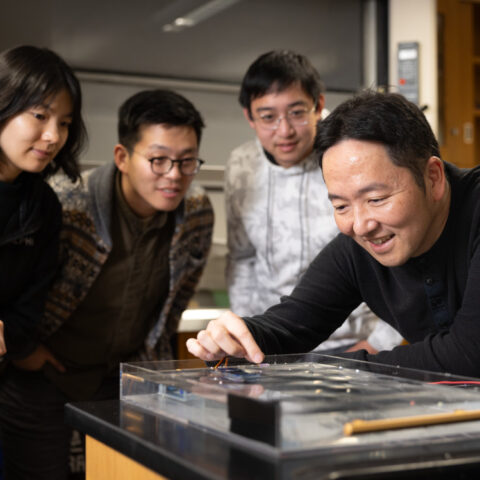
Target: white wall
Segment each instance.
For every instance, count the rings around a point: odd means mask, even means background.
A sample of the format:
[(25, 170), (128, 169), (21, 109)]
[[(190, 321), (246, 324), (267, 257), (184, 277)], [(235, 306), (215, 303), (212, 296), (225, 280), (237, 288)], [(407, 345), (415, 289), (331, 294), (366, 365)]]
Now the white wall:
[(398, 73), (397, 52), (398, 42), (419, 42), (419, 104), (428, 106), (425, 114), (436, 136), (438, 131), (437, 48), (437, 27), (436, 0), (390, 0), (389, 4), (390, 10), (389, 14), (390, 20), (389, 26), (390, 32), (389, 40), (390, 46), (389, 61), (390, 59), (389, 73), (390, 83), (393, 87), (398, 86)]

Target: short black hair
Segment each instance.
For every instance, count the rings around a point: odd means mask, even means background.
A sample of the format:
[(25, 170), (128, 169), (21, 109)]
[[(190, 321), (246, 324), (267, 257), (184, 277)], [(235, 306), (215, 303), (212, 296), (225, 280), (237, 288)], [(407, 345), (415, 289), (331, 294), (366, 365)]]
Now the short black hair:
[(289, 50), (274, 50), (261, 55), (249, 67), (242, 81), (239, 97), (239, 103), (251, 113), (250, 109), (252, 101), (270, 92), (280, 92), (297, 83), (298, 83), (307, 95), (311, 97), (316, 106), (318, 101), (318, 97), (324, 92), (325, 88), (318, 72), (313, 66), (307, 57)]
[(396, 165), (410, 170), (416, 182), (421, 188), (425, 190), (424, 175), (425, 168), (429, 158), (433, 156), (440, 158), (439, 145), (429, 124), (423, 112), (414, 104), (398, 93), (381, 93), (370, 90), (366, 90), (339, 105), (328, 117), (319, 123), (315, 143), (315, 149), (319, 156), (319, 162), (322, 167), (323, 156), (327, 149), (346, 139), (350, 139), (377, 142), (383, 145), (386, 149), (392, 162)]
[(86, 140), (86, 129), (81, 115), (82, 99), (80, 84), (73, 71), (64, 60), (51, 50), (27, 45), (23, 45), (5, 51), (0, 54), (0, 129), (11, 118), (34, 106), (41, 105), (49, 98), (57, 94), (65, 88), (70, 95), (73, 107), (72, 120), (69, 128), (67, 141), (55, 158), (42, 172), (42, 176), (46, 177), (61, 169), (73, 181), (79, 177), (78, 157)]
[(141, 126), (163, 124), (170, 126), (189, 126), (193, 128), (197, 137), (198, 145), (200, 142), (204, 123), (200, 114), (191, 102), (181, 95), (169, 90), (156, 89), (142, 91), (130, 97), (120, 106), (118, 116), (118, 137), (119, 143), (126, 147), (129, 152), (132, 152), (135, 145), (140, 139), (140, 130)]

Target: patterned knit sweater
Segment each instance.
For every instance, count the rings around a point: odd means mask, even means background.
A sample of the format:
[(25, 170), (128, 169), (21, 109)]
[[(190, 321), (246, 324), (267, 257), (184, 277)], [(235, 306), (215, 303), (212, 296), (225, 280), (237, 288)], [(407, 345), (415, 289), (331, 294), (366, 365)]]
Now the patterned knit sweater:
[[(117, 167), (112, 163), (87, 172), (83, 176), (82, 180), (73, 185), (67, 178), (58, 176), (51, 179), (51, 184), (58, 196), (63, 208), (63, 222), (60, 251), (60, 268), (49, 294), (46, 305), (46, 310), (40, 329), (41, 338), (45, 339), (61, 328), (85, 297), (98, 275), (112, 248), (110, 228), (115, 172)], [(171, 337), (176, 332), (181, 315), (193, 294), (205, 266), (211, 243), (213, 227), (213, 211), (209, 200), (202, 188), (192, 184), (189, 189), (184, 200), (176, 210), (175, 227), (169, 252), (170, 284), (169, 293), (159, 313), (157, 320), (145, 339), (144, 347), (134, 359), (151, 360), (172, 358)]]

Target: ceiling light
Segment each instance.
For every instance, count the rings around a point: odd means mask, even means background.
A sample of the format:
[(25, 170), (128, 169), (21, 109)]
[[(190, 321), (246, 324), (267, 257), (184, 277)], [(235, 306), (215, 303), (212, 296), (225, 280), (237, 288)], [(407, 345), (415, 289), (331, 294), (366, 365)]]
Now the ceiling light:
[(165, 32), (177, 32), (192, 27), (209, 18), (231, 6), (240, 0), (211, 0), (203, 5), (177, 18), (172, 22), (163, 26), (162, 29)]

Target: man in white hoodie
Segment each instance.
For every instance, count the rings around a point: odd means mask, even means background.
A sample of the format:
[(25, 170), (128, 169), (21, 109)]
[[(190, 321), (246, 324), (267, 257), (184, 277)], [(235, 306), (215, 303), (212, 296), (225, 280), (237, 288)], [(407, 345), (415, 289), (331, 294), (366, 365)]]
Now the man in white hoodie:
[[(289, 294), (316, 255), (338, 232), (318, 160), (312, 152), (318, 122), (326, 116), (323, 84), (318, 73), (307, 58), (290, 51), (271, 51), (258, 57), (249, 68), (242, 82), (239, 98), (246, 119), (255, 131), (257, 138), (240, 146), (233, 151), (226, 167), (226, 200), (229, 249), (227, 275), (231, 310), (242, 317), (256, 314), (279, 302), (280, 296)], [(359, 307), (331, 337), (317, 349), (332, 352), (363, 348), (371, 353), (392, 348), (401, 342), (401, 336), (391, 327), (377, 318), (363, 305)]]

